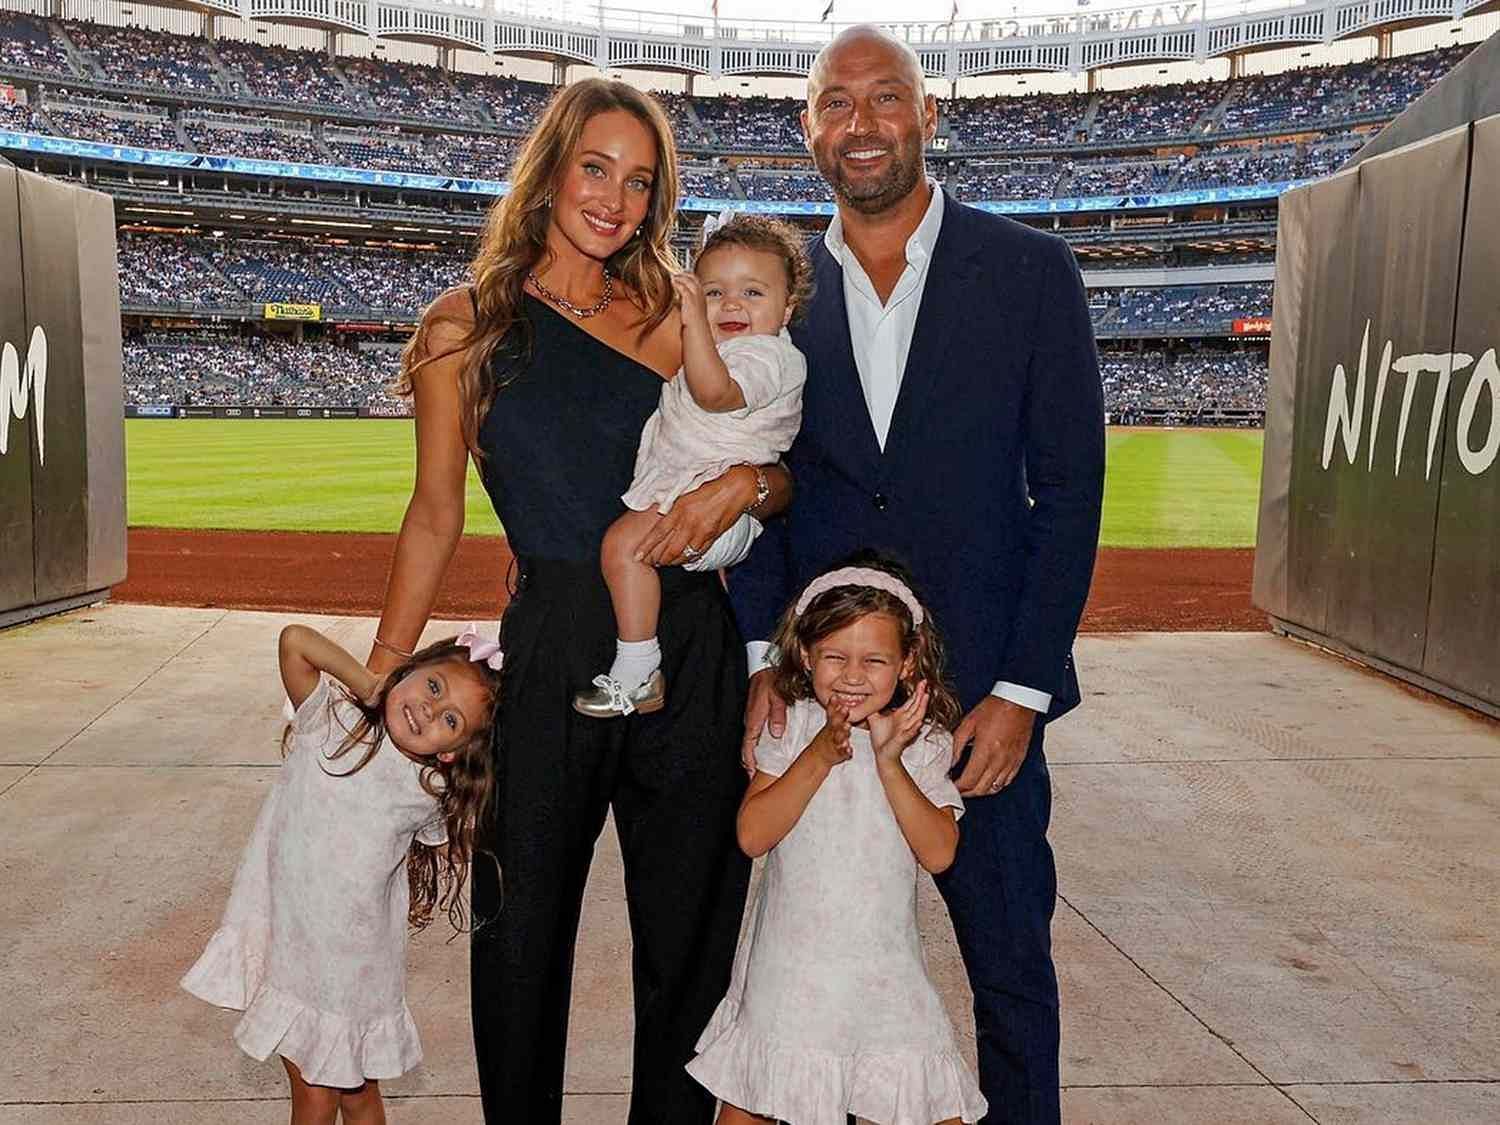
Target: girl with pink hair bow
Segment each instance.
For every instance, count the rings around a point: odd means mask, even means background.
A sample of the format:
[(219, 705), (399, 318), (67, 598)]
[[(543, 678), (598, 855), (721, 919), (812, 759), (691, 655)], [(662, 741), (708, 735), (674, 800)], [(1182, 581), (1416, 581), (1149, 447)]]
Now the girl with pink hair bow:
[(332, 640), (307, 627), (292, 624), (279, 635), (279, 670), (293, 713), (283, 736), (284, 764), (262, 808), (239, 866), (223, 920), (181, 986), (208, 1003), (243, 1012), (233, 1038), (254, 1059), (279, 1055), (290, 1081), (293, 1125), (385, 1122), (379, 1081), (397, 1077), (422, 1061), (421, 1044), (404, 996), (407, 931), (426, 926), (436, 909), (464, 929), (464, 885), (478, 822), (496, 785), (491, 740), (503, 661), (498, 643), (480, 636), (477, 626), (414, 652), (399, 652), (402, 664), (378, 677)]

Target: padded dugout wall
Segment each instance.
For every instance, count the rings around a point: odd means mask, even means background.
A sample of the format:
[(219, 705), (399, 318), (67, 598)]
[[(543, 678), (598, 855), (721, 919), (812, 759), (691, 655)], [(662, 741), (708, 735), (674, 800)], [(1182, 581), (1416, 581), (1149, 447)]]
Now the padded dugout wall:
[(1254, 587), (1255, 602), (1285, 628), (1491, 713), (1500, 714), (1500, 386), (1500, 230), (1494, 198), (1500, 191), (1500, 115), (1376, 154), (1331, 178), (1281, 197), (1266, 438)]
[(6, 427), (5, 453), (0, 454), (0, 625), (93, 599), (125, 576), (124, 448), (119, 306), (113, 204), (109, 196), (0, 165), (0, 347), (5, 348), (0, 423)]

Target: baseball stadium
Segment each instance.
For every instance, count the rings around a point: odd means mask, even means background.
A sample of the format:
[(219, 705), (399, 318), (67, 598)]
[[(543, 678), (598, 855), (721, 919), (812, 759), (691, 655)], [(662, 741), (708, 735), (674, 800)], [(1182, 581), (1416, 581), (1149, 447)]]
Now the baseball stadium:
[[(526, 141), (560, 88), (585, 77), (618, 78), (654, 96), (672, 126), (681, 185), (670, 245), (685, 265), (730, 214), (774, 215), (813, 241), (839, 208), (802, 125), (813, 62), (842, 29), (871, 22), (912, 48), (938, 109), (925, 170), (947, 198), (1064, 239), (1080, 270), (1102, 378), (1106, 468), (1098, 558), (1074, 652), (1083, 705), (1047, 731), (1058, 898), (1051, 931), (1061, 999), (1061, 1120), (1085, 1124), (1500, 1122), (1500, 958), (1489, 924), (1500, 911), (1500, 465), (1500, 211), (1500, 1), (1487, 0), (1194, 0), (1178, 4), (661, 0), (661, 12), (552, 0), (0, 0), (1, 522), (0, 685), (16, 724), (0, 749), (10, 1060), (0, 1073), (0, 1125), (286, 1120), (284, 1076), (233, 1048), (234, 1019), (177, 988), (216, 923), (258, 808), (276, 780), (284, 718), (274, 635), (304, 621), (363, 656), (375, 633), (418, 457), (411, 399), (397, 392), (402, 355), (433, 299), (471, 281), (476, 243)], [(615, 829), (599, 836), (574, 961), (560, 1120), (577, 1125), (632, 1121), (631, 935)], [(391, 1121), (486, 1121), (473, 1069), (468, 942), (440, 921), (412, 938), (407, 991), (426, 1061), (382, 1089)], [(499, 627), (517, 562), (472, 464), (460, 538), (423, 637)], [(939, 892), (923, 879), (916, 895), (925, 958), (970, 1067), (979, 1051), (966, 969)]]

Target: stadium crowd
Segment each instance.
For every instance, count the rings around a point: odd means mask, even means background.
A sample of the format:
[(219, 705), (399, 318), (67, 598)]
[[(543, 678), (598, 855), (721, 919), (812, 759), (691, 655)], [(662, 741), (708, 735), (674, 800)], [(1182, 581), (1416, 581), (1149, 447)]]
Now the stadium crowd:
[(330, 153), (316, 139), (311, 132), (298, 132), (276, 118), (261, 117), (258, 125), (252, 117), (206, 114), (196, 115), (184, 114), (180, 120), (189, 144), (197, 151), (215, 153), (234, 153), (258, 159), (323, 164), (330, 162)]
[[(0, 12), (0, 64), (82, 81), (95, 79), (172, 91), (199, 90), (365, 116), (382, 115), (521, 132), (528, 130), (551, 95), (550, 87), (497, 74), (482, 74), (373, 59), (332, 58), (316, 52), (220, 38), (213, 41), (147, 30)], [(1397, 113), (1462, 58), (1470, 47), (1456, 46), (1415, 55), (1264, 75), (1108, 92), (944, 99), (944, 134), (956, 149), (1061, 147), (1081, 142), (1121, 142), (1185, 136), (1200, 128), (1208, 133), (1332, 126), (1338, 121)], [(803, 151), (797, 99), (756, 96), (693, 97), (675, 93), (660, 95), (683, 144), (751, 151)], [(70, 61), (63, 39), (78, 47), (83, 70)]]
[(178, 149), (182, 147), (175, 127), (170, 117), (159, 115), (146, 116), (130, 111), (129, 103), (95, 98), (83, 100), (48, 100), (43, 107), (45, 117), (56, 132), (74, 138), (111, 144), (160, 149)]
[(351, 347), (328, 341), (293, 342), (264, 336), (238, 336), (219, 333), (157, 333), (134, 335), (123, 340), (124, 399), (128, 405), (204, 405), (371, 406), (397, 403), (387, 392), (398, 368), (398, 352), (388, 347)]
[(1158, 331), (1169, 334), (1187, 331), (1226, 330), (1234, 319), (1271, 316), (1272, 307), (1272, 286), (1270, 282), (1244, 282), (1215, 285), (1178, 286), (1153, 288), (1097, 289), (1090, 293), (1090, 305), (1096, 328), (1129, 332)]
[(464, 277), (468, 263), (460, 256), (439, 251), (338, 245), (306, 241), (182, 236), (121, 230), (119, 237), (121, 300), (126, 309), (170, 305), (213, 309), (268, 302), (316, 302), (333, 311), (415, 317), (432, 298)]
[[(135, 405), (220, 406), (286, 405), (293, 406), (390, 406), (398, 401), (388, 392), (398, 372), (399, 350), (392, 345), (355, 347), (328, 340), (294, 343), (272, 337), (206, 331), (193, 333), (145, 332), (128, 337), (124, 343), (125, 402)], [(1268, 366), (1265, 348), (1205, 348), (1178, 352), (1101, 350), (1100, 359), (1106, 409), (1116, 417), (1133, 410), (1149, 409), (1191, 412), (1219, 409), (1264, 410)]]
[(1240, 350), (1207, 347), (1173, 354), (1158, 350), (1140, 352), (1101, 350), (1099, 359), (1107, 411), (1116, 416), (1143, 409), (1199, 411), (1217, 409), (1264, 410), (1268, 369), (1268, 355), (1265, 347)]

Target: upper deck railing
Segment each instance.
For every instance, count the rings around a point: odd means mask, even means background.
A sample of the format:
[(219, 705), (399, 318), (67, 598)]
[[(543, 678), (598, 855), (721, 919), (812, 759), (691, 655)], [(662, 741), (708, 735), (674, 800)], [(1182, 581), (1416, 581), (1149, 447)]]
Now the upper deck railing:
[[(265, 22), (310, 25), (382, 39), (405, 40), (612, 69), (630, 68), (716, 76), (805, 76), (821, 46), (847, 23), (723, 19), (561, 0), (176, 0), (175, 5)], [(979, 17), (880, 24), (913, 46), (928, 77), (945, 80), (1010, 72), (1080, 72), (1121, 65), (1206, 59), (1298, 44), (1325, 44), (1390, 28), (1449, 21), (1500, 8), (1500, 0), (1313, 0), (1291, 4), (1275, 0), (1180, 0), (1107, 9), (1082, 8), (1056, 15)]]

